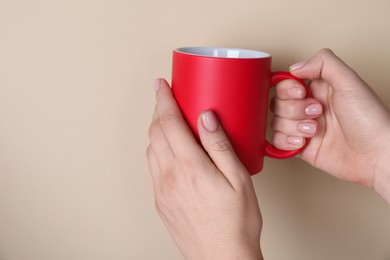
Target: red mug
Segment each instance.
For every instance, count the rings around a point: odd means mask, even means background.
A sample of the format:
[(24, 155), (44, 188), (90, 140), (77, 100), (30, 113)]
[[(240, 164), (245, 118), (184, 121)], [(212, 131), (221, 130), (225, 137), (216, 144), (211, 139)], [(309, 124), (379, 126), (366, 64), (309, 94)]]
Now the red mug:
[(172, 91), (185, 119), (199, 141), (197, 126), (197, 121), (200, 114), (207, 110), (213, 111), (217, 116), (239, 158), (250, 174), (253, 175), (261, 171), (263, 167), (264, 156), (281, 159), (292, 157), (301, 152), (305, 148), (289, 151), (280, 150), (276, 148), (265, 139), (266, 131), (268, 107), (269, 89), (281, 81), (287, 79), (295, 79), (304, 85), (309, 96), (311, 96), (310, 88), (300, 79), (287, 72), (271, 72), (271, 55), (267, 53), (258, 51), (241, 49), (225, 48), (193, 47), (177, 48), (173, 53), (172, 76)]

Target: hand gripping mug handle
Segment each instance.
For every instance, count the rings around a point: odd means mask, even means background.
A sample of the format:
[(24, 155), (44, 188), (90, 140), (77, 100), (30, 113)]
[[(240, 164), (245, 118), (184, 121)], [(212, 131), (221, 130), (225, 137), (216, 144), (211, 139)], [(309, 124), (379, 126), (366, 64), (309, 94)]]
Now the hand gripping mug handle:
[[(306, 138), (306, 141), (304, 146), (298, 149), (294, 150), (282, 150), (278, 149), (270, 143), (266, 140), (265, 153), (266, 157), (281, 159), (293, 157), (303, 151), (308, 144), (310, 140), (310, 138)], [(284, 80), (291, 79), (295, 80), (301, 83), (306, 89), (306, 94), (308, 97), (312, 97), (312, 94), (310, 89), (305, 82), (301, 79), (296, 77), (290, 73), (288, 72), (273, 72), (271, 76), (271, 84), (270, 88), (274, 87), (275, 85)]]

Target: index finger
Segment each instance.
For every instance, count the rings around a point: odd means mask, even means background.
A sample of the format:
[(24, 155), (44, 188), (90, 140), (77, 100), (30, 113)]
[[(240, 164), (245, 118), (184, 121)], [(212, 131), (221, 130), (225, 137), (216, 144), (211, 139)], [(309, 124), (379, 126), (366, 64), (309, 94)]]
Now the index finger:
[(304, 99), (306, 95), (306, 90), (304, 86), (296, 80), (288, 79), (289, 80), (284, 80), (277, 84), (275, 88), (276, 88), (276, 96), (280, 99), (286, 100), (289, 99)]
[(179, 107), (168, 84), (164, 79), (160, 79), (160, 85), (158, 89), (156, 94), (157, 106), (159, 114), (159, 119), (164, 133), (176, 157), (184, 156), (190, 154), (190, 155), (201, 151), (200, 147), (183, 117)]

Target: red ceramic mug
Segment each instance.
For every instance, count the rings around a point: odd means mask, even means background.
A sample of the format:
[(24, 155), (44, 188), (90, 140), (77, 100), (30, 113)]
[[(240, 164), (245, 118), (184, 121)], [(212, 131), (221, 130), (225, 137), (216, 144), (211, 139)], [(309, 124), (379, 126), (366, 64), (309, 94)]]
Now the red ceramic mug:
[(304, 147), (297, 150), (287, 151), (277, 149), (265, 139), (267, 120), (269, 89), (281, 81), (287, 79), (293, 79), (302, 83), (306, 88), (307, 94), (311, 96), (310, 90), (303, 81), (287, 72), (271, 72), (271, 55), (267, 53), (258, 51), (241, 49), (198, 47), (188, 47), (174, 50), (173, 54), (172, 75), (172, 90), (185, 119), (198, 139), (197, 122), (199, 115), (206, 110), (210, 110), (215, 113), (228, 136), (236, 153), (251, 175), (262, 171), (264, 156), (281, 159), (292, 157), (302, 151)]

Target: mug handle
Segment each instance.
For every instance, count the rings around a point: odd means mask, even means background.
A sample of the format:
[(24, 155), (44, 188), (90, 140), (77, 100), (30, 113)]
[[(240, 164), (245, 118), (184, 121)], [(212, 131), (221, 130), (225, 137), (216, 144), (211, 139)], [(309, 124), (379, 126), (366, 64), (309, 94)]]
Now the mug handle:
[[(306, 141), (304, 146), (298, 149), (294, 150), (282, 150), (278, 149), (269, 142), (266, 139), (265, 154), (266, 156), (272, 158), (281, 159), (293, 157), (303, 151), (308, 144), (310, 140), (310, 138), (306, 138)], [(270, 89), (280, 82), (284, 80), (291, 79), (295, 80), (299, 82), (305, 87), (306, 91), (306, 96), (311, 97), (313, 97), (312, 94), (311, 90), (303, 80), (294, 76), (291, 73), (282, 71), (277, 71), (279, 72), (273, 72), (271, 75), (271, 84)]]

